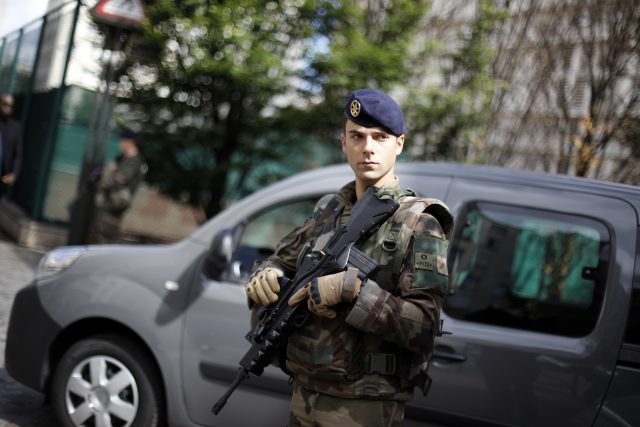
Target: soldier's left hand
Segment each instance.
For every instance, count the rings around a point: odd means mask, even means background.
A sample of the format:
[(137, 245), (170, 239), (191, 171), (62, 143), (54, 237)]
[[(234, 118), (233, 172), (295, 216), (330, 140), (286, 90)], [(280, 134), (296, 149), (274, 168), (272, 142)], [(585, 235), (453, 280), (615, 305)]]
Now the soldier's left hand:
[(317, 316), (328, 318), (334, 318), (336, 315), (336, 311), (330, 307), (342, 301), (353, 301), (359, 293), (362, 281), (358, 276), (359, 271), (355, 268), (349, 268), (348, 270), (338, 273), (316, 278), (292, 295), (288, 302), (290, 306), (295, 305), (306, 299), (309, 310)]
[(251, 277), (249, 281), (245, 286), (245, 290), (247, 295), (253, 302), (259, 306), (267, 306), (272, 304), (278, 300), (278, 293), (281, 289), (277, 278), (284, 275), (284, 272), (278, 268), (269, 267), (259, 271)]
[(16, 179), (16, 178), (15, 174), (12, 173), (2, 176), (0, 179), (4, 184), (9, 185), (13, 185)]

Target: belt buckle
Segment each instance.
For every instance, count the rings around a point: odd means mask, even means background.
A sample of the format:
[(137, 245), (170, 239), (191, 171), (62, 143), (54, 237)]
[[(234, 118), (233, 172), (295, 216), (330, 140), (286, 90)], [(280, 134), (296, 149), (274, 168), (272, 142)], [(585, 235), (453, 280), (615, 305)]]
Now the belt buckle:
[(392, 354), (368, 353), (365, 358), (365, 372), (369, 374), (377, 373), (379, 374), (388, 375), (395, 374), (396, 370), (396, 356)]

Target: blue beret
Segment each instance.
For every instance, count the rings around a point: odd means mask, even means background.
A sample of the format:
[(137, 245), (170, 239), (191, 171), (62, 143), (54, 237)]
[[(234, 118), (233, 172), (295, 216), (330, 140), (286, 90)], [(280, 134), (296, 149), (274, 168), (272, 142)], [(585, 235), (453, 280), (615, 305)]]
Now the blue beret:
[(119, 136), (120, 136), (121, 139), (130, 139), (137, 140), (138, 135), (137, 134), (137, 133), (132, 130), (127, 128), (123, 128), (120, 132)]
[(351, 94), (346, 103), (345, 108), (345, 113), (348, 118), (356, 123), (366, 127), (381, 127), (386, 129), (396, 136), (399, 136), (405, 132), (403, 114), (401, 109), (397, 103), (390, 97), (382, 92), (371, 88), (357, 90)]

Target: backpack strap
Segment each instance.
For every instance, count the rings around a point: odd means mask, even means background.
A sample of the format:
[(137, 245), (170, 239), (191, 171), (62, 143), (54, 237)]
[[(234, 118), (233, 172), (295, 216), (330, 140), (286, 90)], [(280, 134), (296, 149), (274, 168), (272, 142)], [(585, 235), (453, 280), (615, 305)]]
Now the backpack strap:
[(416, 197), (407, 197), (400, 200), (399, 214), (393, 218), (383, 241), (383, 250), (394, 253), (392, 267), (394, 283), (398, 279), (413, 232), (421, 214), (426, 210), (429, 205), (428, 200)]

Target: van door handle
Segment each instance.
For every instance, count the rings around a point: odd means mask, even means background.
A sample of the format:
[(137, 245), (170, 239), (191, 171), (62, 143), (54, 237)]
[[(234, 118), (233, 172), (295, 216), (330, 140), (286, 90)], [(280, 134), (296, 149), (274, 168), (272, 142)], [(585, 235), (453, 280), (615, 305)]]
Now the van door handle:
[(433, 358), (444, 359), (441, 361), (456, 362), (466, 362), (466, 356), (455, 351), (452, 347), (443, 345), (435, 345), (433, 353)]

